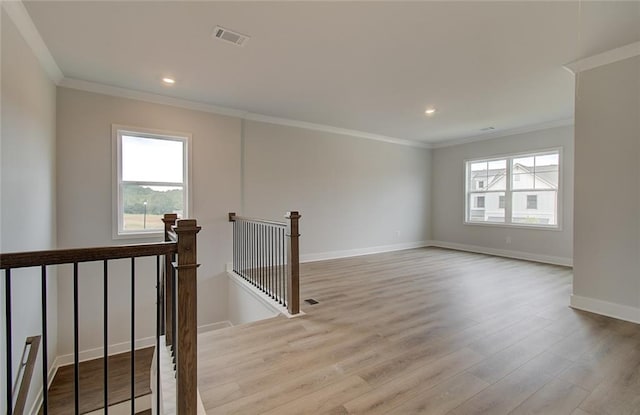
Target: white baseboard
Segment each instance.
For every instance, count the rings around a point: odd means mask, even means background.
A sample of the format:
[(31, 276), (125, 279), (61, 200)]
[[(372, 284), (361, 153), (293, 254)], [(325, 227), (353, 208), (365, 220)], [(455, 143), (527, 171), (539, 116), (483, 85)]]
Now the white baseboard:
[[(79, 356), (79, 361), (82, 362), (102, 358), (104, 353), (104, 348), (102, 347), (80, 351)], [(131, 349), (131, 342), (123, 342), (114, 344), (108, 346), (108, 355), (110, 356), (122, 353), (129, 352)], [(146, 337), (148, 338), (137, 339), (135, 342), (135, 348), (136, 350), (148, 347), (155, 346), (156, 342), (156, 337)], [(59, 366), (64, 366), (73, 364), (74, 360), (74, 354), (65, 354), (57, 357), (56, 360)]]
[(213, 323), (201, 325), (202, 326), (198, 326), (198, 331), (197, 329), (198, 334), (199, 334), (220, 329), (225, 328), (232, 327), (233, 325), (230, 321), (226, 320), (225, 321), (221, 321)]
[(415, 241), (417, 242), (412, 242), (378, 246), (345, 250), (322, 252), (320, 253), (304, 254), (300, 256), (300, 262), (302, 263), (326, 260), (343, 258), (381, 253), (417, 248), (429, 246), (429, 241)]
[(618, 319), (640, 324), (640, 308), (633, 307), (609, 302), (592, 298), (575, 295), (571, 295), (570, 306), (573, 308), (598, 314)]
[(429, 246), (445, 248), (463, 251), (478, 253), (504, 257), (518, 259), (564, 266), (571, 267), (573, 266), (573, 259), (571, 258), (551, 256), (531, 253), (521, 251), (505, 250), (473, 245), (454, 243), (434, 240), (429, 242)]

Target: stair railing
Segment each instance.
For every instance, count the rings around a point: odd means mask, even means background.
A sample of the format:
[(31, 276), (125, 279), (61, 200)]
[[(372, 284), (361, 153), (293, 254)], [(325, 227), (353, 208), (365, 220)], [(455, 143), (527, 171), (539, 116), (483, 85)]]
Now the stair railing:
[(300, 306), (299, 281), (300, 277), (299, 256), (299, 220), (302, 216), (296, 211), (292, 211), (285, 214), (286, 222), (282, 222), (238, 216), (234, 212), (229, 213), (229, 221), (233, 223), (233, 271), (238, 275), (256, 287), (278, 304), (286, 308), (291, 315), (300, 314)]
[[(88, 262), (103, 262), (103, 293), (104, 299), (103, 320), (103, 380), (105, 413), (109, 406), (108, 379), (108, 298), (107, 283), (109, 279), (108, 264), (111, 260), (130, 259), (131, 305), (131, 390), (132, 414), (135, 406), (135, 305), (136, 259), (144, 257), (156, 257), (156, 385), (160, 385), (160, 363), (159, 354), (160, 340), (165, 328), (171, 328), (171, 344), (176, 364), (176, 406), (178, 415), (195, 415), (197, 411), (197, 322), (196, 318), (197, 302), (197, 255), (196, 236), (200, 229), (195, 219), (178, 220), (175, 214), (164, 215), (165, 229), (165, 242), (117, 246), (8, 253), (0, 253), (0, 269), (4, 270), (5, 296), (5, 355), (6, 366), (5, 393), (8, 415), (22, 415), (22, 409), (13, 404), (12, 308), (11, 299), (12, 270), (23, 268), (40, 268), (40, 280), (42, 324), (42, 414), (48, 414), (48, 398), (47, 387), (49, 383), (47, 347), (47, 273), (48, 267), (64, 264), (73, 264), (73, 354), (74, 376), (74, 413), (80, 414), (80, 388), (79, 367), (80, 361), (79, 338), (79, 283), (81, 279), (78, 270), (78, 264)], [(163, 299), (160, 278), (163, 273), (168, 276), (168, 284), (172, 286), (172, 292), (178, 295)], [(156, 390), (156, 414), (160, 413), (159, 394)], [(167, 325), (167, 318), (172, 320), (171, 326)]]

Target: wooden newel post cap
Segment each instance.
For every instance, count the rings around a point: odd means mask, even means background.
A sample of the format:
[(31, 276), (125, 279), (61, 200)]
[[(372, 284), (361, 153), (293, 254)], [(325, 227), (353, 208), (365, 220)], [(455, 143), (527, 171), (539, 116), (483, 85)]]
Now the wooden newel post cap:
[(172, 228), (176, 233), (184, 233), (189, 232), (198, 233), (201, 229), (201, 227), (197, 225), (197, 220), (193, 219), (179, 219), (176, 223)]
[(228, 218), (229, 222), (235, 221), (235, 219), (236, 213), (234, 212), (229, 212), (228, 214)]
[(286, 219), (297, 219), (301, 218), (301, 216), (298, 211), (289, 211), (291, 212), (287, 212), (287, 213), (285, 216)]
[(168, 223), (175, 223), (177, 219), (177, 214), (173, 213), (165, 213), (162, 219), (162, 220), (165, 224)]

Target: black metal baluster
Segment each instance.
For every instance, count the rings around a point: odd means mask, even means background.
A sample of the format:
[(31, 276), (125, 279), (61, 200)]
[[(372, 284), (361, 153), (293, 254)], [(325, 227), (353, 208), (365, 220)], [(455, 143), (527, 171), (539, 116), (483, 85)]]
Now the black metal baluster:
[(272, 298), (272, 276), (273, 278), (272, 271), (272, 248), (273, 250), (272, 241), (273, 226), (269, 226), (268, 229), (268, 254), (267, 252), (268, 260), (268, 265), (269, 293), (268, 293)]
[(237, 263), (237, 259), (238, 251), (237, 247), (238, 243), (237, 230), (237, 221), (234, 221), (232, 227), (233, 225), (233, 261), (232, 268), (235, 272), (236, 271)]
[(240, 224), (241, 224), (241, 229), (240, 233), (241, 239), (240, 241), (241, 245), (241, 263), (242, 261), (241, 269), (241, 273), (242, 277), (246, 280), (246, 271), (245, 273), (246, 265), (246, 252), (245, 248), (246, 240), (246, 235), (245, 224), (243, 220)]
[(108, 395), (108, 374), (109, 370), (108, 353), (108, 261), (104, 259), (103, 266), (103, 360), (103, 369), (104, 397), (103, 395), (105, 415), (107, 415), (109, 406)]
[(280, 248), (279, 244), (280, 238), (280, 229), (278, 229), (276, 233), (278, 243), (276, 245), (276, 251), (277, 249), (276, 256), (277, 263), (276, 274), (277, 274), (276, 279), (276, 300), (280, 303), (279, 287), (280, 285), (280, 275), (279, 277), (280, 271)]
[(130, 393), (131, 395), (131, 415), (135, 415), (135, 258), (131, 258), (131, 328), (131, 356), (130, 365), (131, 377), (130, 375), (131, 389)]
[(251, 227), (251, 266), (252, 280), (254, 285), (258, 285), (256, 283), (256, 272), (255, 274), (256, 264), (255, 246), (256, 242), (255, 237), (255, 233), (256, 224), (252, 222)]
[(41, 291), (42, 313), (41, 321), (42, 323), (42, 366), (43, 388), (43, 414), (48, 415), (48, 347), (47, 324), (47, 285), (46, 278), (47, 274), (45, 264), (41, 268)]
[(282, 229), (282, 245), (283, 267), (282, 290), (282, 299), (283, 299), (282, 303), (285, 308), (287, 305), (286, 291), (287, 277), (287, 273), (286, 250), (286, 240), (285, 229)]
[(172, 260), (171, 271), (170, 276), (171, 274), (172, 296), (172, 300), (171, 304), (172, 310), (172, 336), (173, 342), (172, 346), (174, 369), (175, 371), (175, 363), (177, 360), (178, 347), (177, 328), (177, 287), (177, 277), (176, 279), (177, 270), (173, 267), (173, 263), (176, 259), (176, 255), (171, 253)]
[(160, 287), (160, 256), (156, 256), (156, 410), (156, 414), (160, 413), (160, 347), (161, 317), (161, 307), (162, 303)]
[(264, 244), (264, 240), (263, 236), (264, 226), (261, 224), (259, 224), (259, 231), (258, 238), (259, 242), (258, 245), (259, 259), (260, 281), (260, 288), (263, 292), (265, 291), (264, 272), (263, 254)]
[(5, 272), (5, 310), (6, 348), (6, 383), (7, 405), (7, 415), (13, 415), (12, 378), (12, 332), (11, 323), (12, 319), (11, 312), (11, 269), (7, 269)]
[(79, 407), (79, 327), (78, 320), (79, 316), (78, 307), (79, 309), (78, 300), (78, 264), (76, 261), (73, 265), (73, 294), (74, 298), (73, 302), (74, 326), (74, 403), (76, 415), (80, 414)]

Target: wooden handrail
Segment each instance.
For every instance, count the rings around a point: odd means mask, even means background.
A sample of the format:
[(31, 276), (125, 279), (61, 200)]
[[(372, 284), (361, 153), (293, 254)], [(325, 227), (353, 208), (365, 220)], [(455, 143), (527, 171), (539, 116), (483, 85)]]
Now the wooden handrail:
[(229, 214), (229, 222), (231, 222), (239, 220), (243, 221), (273, 225), (281, 227), (287, 227), (287, 222), (281, 222), (270, 220), (261, 219), (242, 216), (237, 216), (235, 213), (231, 212)]
[(159, 242), (154, 243), (101, 247), (62, 249), (9, 253), (4, 253), (0, 254), (0, 269), (9, 269), (31, 267), (49, 265), (55, 265), (115, 259), (150, 256), (171, 254), (177, 252), (177, 244), (173, 242)]

